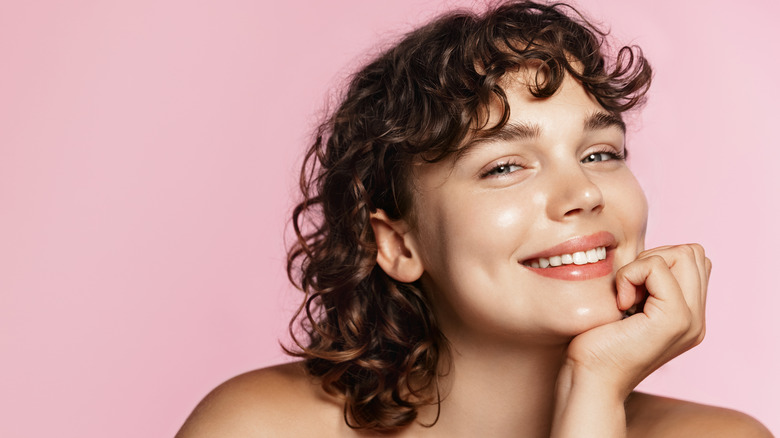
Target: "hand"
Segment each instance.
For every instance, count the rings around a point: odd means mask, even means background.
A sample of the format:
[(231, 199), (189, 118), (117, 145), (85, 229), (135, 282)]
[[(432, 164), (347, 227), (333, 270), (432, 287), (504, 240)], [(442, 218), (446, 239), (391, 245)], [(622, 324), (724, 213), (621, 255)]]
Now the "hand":
[(636, 260), (619, 269), (616, 275), (617, 303), (619, 309), (625, 311), (645, 299), (642, 310), (622, 320), (592, 329), (574, 338), (567, 349), (567, 364), (571, 366), (574, 377), (583, 373), (589, 378), (594, 378), (613, 389), (618, 397), (627, 397), (637, 384), (663, 364), (701, 342), (705, 332), (705, 302), (711, 263), (698, 243), (685, 245), (660, 247), (642, 252)]
[(619, 269), (616, 275), (617, 307), (624, 311), (644, 301), (642, 310), (624, 319), (589, 330), (575, 337), (568, 346), (566, 360), (558, 376), (552, 437), (612, 437), (621, 438), (627, 435), (624, 401), (638, 383), (660, 366), (701, 342), (705, 331), (704, 310), (711, 265), (699, 244), (655, 248), (639, 254), (636, 260)]

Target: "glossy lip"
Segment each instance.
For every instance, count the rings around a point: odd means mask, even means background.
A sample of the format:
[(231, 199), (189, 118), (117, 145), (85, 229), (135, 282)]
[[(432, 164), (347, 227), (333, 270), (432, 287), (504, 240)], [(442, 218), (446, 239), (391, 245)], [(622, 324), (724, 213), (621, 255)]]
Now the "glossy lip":
[(611, 233), (603, 231), (587, 236), (576, 237), (528, 257), (525, 261), (537, 259), (541, 257), (547, 258), (558, 255), (590, 250), (602, 246), (607, 248), (607, 259), (592, 264), (578, 265), (573, 264), (544, 268), (535, 268), (523, 265), (520, 261), (521, 266), (541, 276), (563, 280), (576, 281), (592, 279), (608, 275), (613, 272), (614, 250), (616, 240)]

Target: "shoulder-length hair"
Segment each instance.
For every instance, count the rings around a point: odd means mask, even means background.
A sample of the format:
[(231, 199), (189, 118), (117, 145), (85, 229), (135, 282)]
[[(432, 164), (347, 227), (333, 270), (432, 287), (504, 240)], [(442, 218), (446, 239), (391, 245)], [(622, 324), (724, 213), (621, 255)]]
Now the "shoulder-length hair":
[[(344, 418), (349, 426), (388, 432), (415, 421), (420, 406), (439, 402), (437, 381), (448, 347), (420, 282), (403, 283), (390, 278), (376, 263), (377, 251), (369, 216), (379, 208), (392, 219), (411, 218), (410, 166), (416, 158), (435, 162), (459, 151), (467, 138), (501, 128), (508, 120), (510, 109), (500, 82), (505, 74), (527, 67), (537, 71), (528, 91), (540, 99), (553, 95), (567, 74), (579, 81), (606, 110), (618, 115), (642, 103), (651, 79), (651, 68), (637, 47), (623, 47), (612, 54), (606, 44), (606, 33), (591, 25), (573, 8), (564, 4), (545, 5), (526, 1), (511, 1), (482, 13), (456, 12), (441, 17), (413, 31), (352, 76), (348, 87), (338, 106), (320, 126), (303, 162), (300, 183), (302, 199), (293, 212), (292, 223), (297, 238), (288, 253), (288, 277), (306, 295), (289, 328), (297, 346), (286, 351), (304, 359), (308, 373), (319, 378), (325, 391), (344, 398)], [(499, 102), (499, 122), (487, 128), (490, 105)]]

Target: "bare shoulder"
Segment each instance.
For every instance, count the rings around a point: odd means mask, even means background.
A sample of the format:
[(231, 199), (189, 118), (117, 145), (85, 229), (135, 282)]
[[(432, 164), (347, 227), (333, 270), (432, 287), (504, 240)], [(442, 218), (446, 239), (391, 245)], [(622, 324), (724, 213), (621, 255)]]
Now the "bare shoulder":
[(636, 392), (631, 395), (626, 403), (626, 410), (629, 433), (629, 437), (635, 438), (654, 437), (682, 437), (703, 436), (715, 438), (724, 437), (765, 438), (773, 437), (769, 430), (758, 421), (750, 416), (734, 410)]
[(233, 378), (220, 385), (205, 397), (195, 409), (176, 436), (177, 438), (220, 437), (245, 437), (312, 436), (315, 431), (321, 436), (337, 435), (342, 408), (336, 399), (327, 395), (315, 381), (307, 375), (301, 363), (291, 363), (252, 371)]

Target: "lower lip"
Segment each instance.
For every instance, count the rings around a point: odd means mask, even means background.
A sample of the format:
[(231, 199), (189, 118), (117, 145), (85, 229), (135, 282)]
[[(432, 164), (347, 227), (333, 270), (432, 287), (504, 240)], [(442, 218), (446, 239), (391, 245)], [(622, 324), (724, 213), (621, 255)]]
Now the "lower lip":
[(542, 276), (561, 280), (574, 281), (588, 280), (605, 276), (611, 274), (613, 270), (614, 250), (608, 250), (606, 259), (600, 261), (595, 263), (590, 263), (582, 265), (569, 264), (556, 267), (540, 268), (536, 268), (523, 266), (532, 272)]

